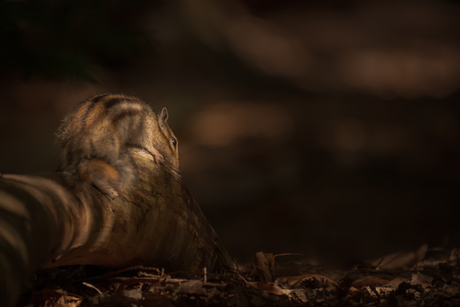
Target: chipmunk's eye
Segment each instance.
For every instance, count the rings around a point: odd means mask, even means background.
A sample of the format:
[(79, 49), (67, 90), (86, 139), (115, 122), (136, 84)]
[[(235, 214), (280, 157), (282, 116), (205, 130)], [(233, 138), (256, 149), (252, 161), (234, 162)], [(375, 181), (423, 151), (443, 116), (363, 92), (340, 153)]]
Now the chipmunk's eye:
[(175, 150), (177, 145), (177, 140), (173, 137), (172, 137), (171, 141), (174, 147)]

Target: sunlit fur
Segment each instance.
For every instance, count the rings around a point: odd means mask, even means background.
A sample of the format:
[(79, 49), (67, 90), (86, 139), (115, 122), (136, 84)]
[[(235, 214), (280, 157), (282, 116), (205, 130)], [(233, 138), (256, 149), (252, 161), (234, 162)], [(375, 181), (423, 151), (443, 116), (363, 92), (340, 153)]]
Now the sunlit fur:
[(146, 103), (136, 98), (122, 95), (110, 94), (101, 94), (93, 97), (79, 104), (76, 109), (67, 116), (57, 133), (57, 138), (63, 150), (62, 155), (62, 160), (59, 170), (70, 173), (72, 181), (85, 181), (95, 186), (105, 194), (112, 198), (118, 196), (117, 192), (121, 186), (130, 184), (134, 178), (131, 162), (126, 154), (128, 148), (132, 147), (140, 149), (150, 154), (155, 162), (163, 164), (178, 172), (179, 165), (178, 150), (178, 142), (167, 122), (168, 113), (165, 107), (159, 115), (155, 114)]

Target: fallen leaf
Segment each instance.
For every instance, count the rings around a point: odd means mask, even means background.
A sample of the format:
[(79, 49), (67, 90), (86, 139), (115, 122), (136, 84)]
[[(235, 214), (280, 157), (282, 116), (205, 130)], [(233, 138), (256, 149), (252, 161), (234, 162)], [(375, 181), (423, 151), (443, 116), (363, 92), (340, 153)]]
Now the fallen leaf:
[(406, 282), (408, 282), (408, 279), (406, 278), (399, 277), (395, 278), (383, 286), (394, 289), (397, 289), (401, 283)]
[(248, 282), (247, 284), (262, 291), (266, 293), (278, 295), (289, 295), (292, 290), (283, 289), (276, 285), (272, 283), (256, 282)]
[(50, 307), (78, 307), (81, 303), (83, 299), (82, 297), (76, 295), (70, 294), (65, 291), (61, 289), (55, 290), (44, 289), (44, 290), (34, 293), (32, 300), (35, 305)]
[(257, 269), (257, 271), (261, 278), (263, 282), (271, 282), (273, 281), (274, 269), (275, 259), (272, 253), (257, 252), (255, 256), (255, 265)]
[(304, 290), (300, 289), (293, 289), (290, 294), (290, 298), (294, 300), (302, 303), (306, 303), (308, 300), (307, 296), (306, 295)]
[(417, 274), (412, 274), (412, 276), (410, 280), (410, 284), (414, 286), (416, 285), (420, 285), (424, 288), (426, 288), (429, 286), (431, 286), (431, 282), (433, 281), (433, 277), (428, 276), (423, 274), (419, 272), (415, 273)]
[(356, 288), (360, 288), (368, 286), (382, 286), (386, 284), (390, 281), (373, 276), (366, 276), (364, 277), (359, 279), (353, 282), (352, 286)]
[(412, 267), (417, 261), (417, 254), (412, 251), (400, 251), (383, 257), (373, 261), (371, 264), (376, 267), (382, 269), (386, 269), (407, 268)]
[(325, 276), (317, 274), (311, 274), (308, 273), (298, 276), (281, 277), (276, 279), (278, 282), (287, 284), (290, 286), (292, 286), (306, 280), (317, 280), (320, 284), (320, 286), (326, 286), (331, 285), (336, 286), (337, 284), (335, 281)]
[(45, 304), (46, 307), (78, 307), (80, 304), (82, 300), (82, 298), (79, 298), (67, 295), (63, 295), (56, 301), (47, 301)]

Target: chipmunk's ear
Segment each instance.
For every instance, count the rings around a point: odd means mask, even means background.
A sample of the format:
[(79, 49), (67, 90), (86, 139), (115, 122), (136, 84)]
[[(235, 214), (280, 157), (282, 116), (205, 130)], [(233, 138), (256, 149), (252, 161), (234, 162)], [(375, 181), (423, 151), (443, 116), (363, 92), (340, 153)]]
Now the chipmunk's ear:
[(168, 112), (166, 108), (167, 107), (164, 107), (161, 112), (159, 116), (159, 122), (161, 127), (163, 127), (167, 122), (168, 116)]

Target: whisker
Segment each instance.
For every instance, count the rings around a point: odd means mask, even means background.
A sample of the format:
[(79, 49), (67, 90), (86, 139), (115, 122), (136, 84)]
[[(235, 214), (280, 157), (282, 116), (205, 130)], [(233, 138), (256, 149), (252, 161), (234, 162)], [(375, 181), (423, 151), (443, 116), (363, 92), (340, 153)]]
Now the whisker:
[(184, 152), (180, 152), (179, 155), (179, 157), (182, 157), (194, 151), (190, 149), (190, 150)]

